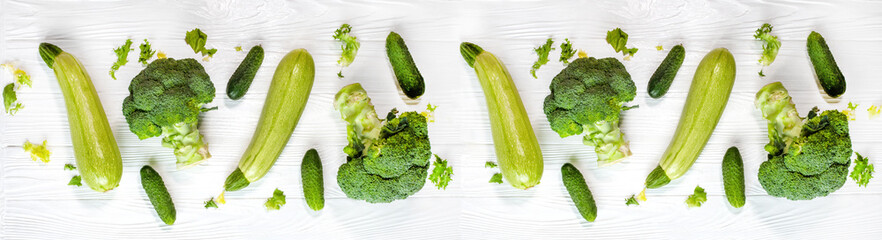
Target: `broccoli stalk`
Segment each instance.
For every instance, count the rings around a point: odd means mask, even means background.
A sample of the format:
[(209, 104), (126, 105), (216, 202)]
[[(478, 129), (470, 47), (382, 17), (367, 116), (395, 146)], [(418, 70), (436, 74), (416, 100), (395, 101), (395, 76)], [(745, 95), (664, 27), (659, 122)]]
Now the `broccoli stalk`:
[(636, 96), (636, 87), (625, 67), (615, 58), (596, 59), (592, 58), (579, 58), (571, 63), (554, 78), (550, 86), (551, 94), (545, 98), (544, 111), (552, 129), (562, 137), (577, 135), (584, 133), (583, 144), (590, 146), (594, 146), (599, 166), (607, 166), (623, 160), (632, 154), (619, 126), (621, 112), (630, 108), (624, 105)]

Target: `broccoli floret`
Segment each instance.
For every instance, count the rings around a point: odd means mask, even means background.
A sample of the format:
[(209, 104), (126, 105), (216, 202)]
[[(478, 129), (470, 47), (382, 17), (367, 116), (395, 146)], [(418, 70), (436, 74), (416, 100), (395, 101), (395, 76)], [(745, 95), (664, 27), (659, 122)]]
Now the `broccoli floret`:
[(341, 113), (342, 118), (347, 122), (347, 131), (349, 143), (344, 149), (348, 156), (347, 162), (339, 167), (337, 178), (338, 184), (348, 198), (363, 200), (372, 203), (384, 203), (406, 198), (420, 190), (426, 182), (429, 162), (432, 155), (427, 130), (427, 118), (416, 112), (406, 112), (396, 116), (397, 112), (394, 108), (387, 116), (384, 123), (378, 118), (370, 99), (361, 85), (356, 83), (345, 87), (336, 95), (335, 106)]
[(208, 75), (201, 64), (193, 59), (174, 60), (170, 58), (154, 60), (132, 80), (129, 87), (130, 95), (124, 99), (122, 108), (131, 132), (135, 134), (142, 140), (153, 137), (162, 136), (162, 145), (174, 149), (178, 168), (193, 166), (211, 157), (208, 147), (198, 129), (198, 114), (204, 111), (203, 105), (213, 101), (215, 94), (215, 88)]
[(757, 93), (756, 104), (768, 121), (770, 143), (765, 147), (769, 154), (769, 160), (761, 164), (758, 177), (763, 187), (770, 195), (795, 200), (806, 200), (824, 196), (842, 187), (847, 177), (852, 152), (848, 126), (848, 117), (836, 110), (829, 110), (818, 114), (818, 109), (814, 107), (805, 120), (798, 115), (787, 91), (779, 81), (765, 86)]
[(593, 58), (578, 58), (570, 64), (553, 79), (550, 86), (551, 94), (547, 96), (544, 102), (544, 111), (552, 129), (562, 137), (566, 137), (586, 133), (583, 140), (584, 144), (595, 147), (598, 158), (598, 164), (602, 166), (616, 163), (631, 155), (630, 149), (619, 127), (621, 112), (628, 109), (624, 104), (633, 100), (636, 94), (636, 87), (629, 74), (622, 63), (614, 58), (597, 59)]

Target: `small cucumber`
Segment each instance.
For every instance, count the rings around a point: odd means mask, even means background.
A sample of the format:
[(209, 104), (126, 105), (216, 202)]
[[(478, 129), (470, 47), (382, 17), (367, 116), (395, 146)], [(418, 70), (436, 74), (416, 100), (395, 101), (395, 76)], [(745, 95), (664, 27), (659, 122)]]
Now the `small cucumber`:
[(724, 187), (726, 196), (729, 202), (733, 207), (738, 208), (742, 207), (745, 203), (745, 191), (744, 174), (743, 161), (739, 150), (733, 146), (728, 149), (724, 156), (722, 164), (722, 170)]
[(142, 188), (143, 187), (155, 210), (162, 221), (168, 225), (172, 225), (175, 221), (176, 217), (176, 211), (174, 205), (167, 189), (161, 177), (152, 167), (145, 165), (140, 171)]
[(648, 84), (648, 93), (653, 98), (659, 98), (665, 95), (672, 83), (685, 58), (685, 48), (681, 45), (675, 45), (670, 51), (666, 57), (651, 77)]
[(425, 89), (425, 85), (424, 80), (412, 58), (412, 57), (404, 41), (398, 33), (390, 32), (386, 40), (386, 52), (392, 66), (396, 78), (400, 87), (407, 97), (411, 99), (416, 99), (424, 93)]
[(579, 170), (575, 168), (572, 164), (566, 163), (561, 167), (561, 171), (563, 182), (572, 200), (580, 213), (585, 220), (592, 222), (595, 220), (597, 213), (597, 209), (595, 201), (582, 175)]
[(229, 80), (226, 88), (227, 94), (230, 99), (237, 100), (243, 97), (249, 88), (264, 58), (264, 51), (260, 44), (251, 48), (249, 52), (240, 64)]
[(315, 149), (310, 149), (305, 154), (301, 165), (302, 187), (307, 205), (314, 211), (318, 211), (322, 209), (324, 205), (324, 192), (323, 179), (322, 164), (319, 155)]
[(821, 86), (830, 97), (836, 98), (843, 94), (846, 90), (846, 83), (844, 77), (835, 61), (835, 60), (824, 39), (819, 33), (812, 31), (808, 37), (807, 42), (807, 51)]

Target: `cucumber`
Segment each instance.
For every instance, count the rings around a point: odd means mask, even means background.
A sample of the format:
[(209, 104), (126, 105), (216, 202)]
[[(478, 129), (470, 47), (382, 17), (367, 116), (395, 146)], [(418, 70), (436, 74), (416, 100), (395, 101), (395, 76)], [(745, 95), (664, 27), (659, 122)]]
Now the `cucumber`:
[(659, 98), (665, 95), (672, 83), (685, 58), (685, 48), (681, 45), (675, 45), (670, 51), (664, 60), (651, 77), (647, 87), (649, 95), (653, 98)]
[(317, 211), (321, 210), (324, 205), (324, 192), (323, 179), (322, 164), (319, 155), (315, 149), (308, 150), (304, 156), (301, 166), (302, 186), (306, 203), (312, 210)]
[(807, 42), (807, 49), (809, 57), (814, 68), (820, 84), (825, 92), (831, 97), (835, 98), (841, 96), (846, 90), (846, 83), (844, 77), (835, 61), (835, 60), (824, 39), (819, 33), (812, 31), (808, 37)]
[(425, 85), (424, 80), (417, 67), (404, 41), (398, 33), (390, 32), (386, 40), (386, 52), (391, 64), (399, 86), (408, 98), (415, 99), (422, 95), (425, 90)]
[(249, 88), (264, 58), (264, 51), (260, 44), (251, 48), (249, 52), (233, 74), (228, 82), (226, 90), (227, 94), (230, 99), (237, 100), (243, 97)]
[(149, 165), (145, 165), (140, 169), (141, 183), (150, 201), (161, 220), (168, 225), (172, 225), (175, 221), (176, 217), (176, 211), (173, 202), (161, 176), (151, 167)]
[(728, 149), (724, 156), (722, 163), (722, 169), (724, 188), (726, 196), (729, 202), (733, 207), (738, 208), (742, 207), (745, 203), (745, 194), (744, 171), (742, 158), (738, 148), (733, 146)]
[(597, 215), (597, 209), (596, 204), (591, 192), (588, 187), (581, 172), (570, 163), (566, 163), (561, 167), (561, 171), (563, 182), (572, 200), (583, 218), (589, 222), (593, 222)]

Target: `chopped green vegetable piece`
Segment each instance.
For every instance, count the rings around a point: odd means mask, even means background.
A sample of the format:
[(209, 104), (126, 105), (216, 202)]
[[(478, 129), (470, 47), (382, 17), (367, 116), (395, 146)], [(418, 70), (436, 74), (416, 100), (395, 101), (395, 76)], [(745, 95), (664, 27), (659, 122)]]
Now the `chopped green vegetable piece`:
[(545, 44), (533, 49), (534, 52), (538, 55), (538, 59), (534, 63), (530, 71), (533, 77), (537, 79), (536, 72), (541, 66), (547, 64), (548, 60), (549, 61), (548, 57), (549, 53), (555, 49), (552, 47), (553, 41), (551, 38), (548, 38)]
[(77, 176), (73, 176), (67, 185), (72, 186), (78, 186), (78, 187), (82, 186), (81, 180), (81, 176), (79, 175), (75, 175)]
[(235, 48), (235, 52), (236, 51), (238, 52), (243, 51), (242, 46), (236, 46)]
[(434, 117), (434, 113), (437, 107), (436, 105), (432, 105), (430, 102), (427, 106), (427, 107), (426, 111), (419, 113), (423, 116), (426, 117), (427, 121), (430, 122), (434, 122), (435, 118)]
[(132, 39), (127, 39), (124, 45), (120, 46), (120, 47), (113, 50), (117, 57), (117, 61), (113, 64), (109, 73), (112, 78), (116, 81), (115, 72), (122, 66), (124, 66), (128, 62), (127, 58), (128, 54), (132, 49), (131, 47), (132, 43)]
[(870, 119), (872, 119), (876, 117), (882, 113), (882, 108), (879, 107), (875, 105), (871, 105), (868, 109), (868, 115)]
[(0, 66), (13, 74), (15, 83), (16, 83), (20, 86), (27, 85), (28, 87), (32, 87), (32, 82), (29, 75), (24, 71), (21, 69), (17, 68), (10, 64), (0, 64)]
[(198, 28), (196, 28), (186, 33), (185, 41), (192, 49), (196, 53), (200, 53), (204, 56), (212, 57), (217, 51), (217, 49), (209, 49), (205, 48), (207, 40), (207, 35)]
[(18, 102), (17, 95), (15, 89), (14, 83), (10, 83), (6, 85), (3, 91), (3, 99), (5, 111), (7, 114), (14, 115), (20, 110), (24, 108), (22, 103)]
[(438, 189), (446, 189), (449, 183), (452, 179), (453, 172), (452, 167), (448, 166), (448, 161), (440, 158), (436, 153), (435, 156), (436, 160), (433, 164), (433, 168), (432, 172), (428, 177), (431, 182), (435, 184)]
[(623, 31), (619, 28), (615, 28), (617, 29), (612, 30), (607, 33), (606, 41), (613, 47), (616, 52), (621, 52), (625, 55), (632, 57), (639, 50), (636, 48), (627, 48), (626, 46), (628, 39), (628, 34)]
[(634, 205), (639, 205), (639, 203), (634, 194), (630, 198), (626, 199), (626, 204), (627, 206)]
[(218, 208), (218, 206), (214, 199), (214, 197), (212, 197), (212, 198), (206, 201), (205, 202), (204, 208), (208, 209), (209, 208)]
[(497, 163), (491, 161), (487, 161), (485, 164), (485, 168), (496, 168), (498, 166)]
[(151, 45), (146, 38), (145, 40), (144, 38), (144, 43), (140, 44), (139, 49), (140, 47), (140, 51), (139, 62), (146, 65), (151, 58), (153, 57), (156, 52), (156, 51), (151, 49)]
[(772, 26), (768, 23), (764, 23), (760, 28), (756, 30), (754, 38), (763, 42), (763, 51), (762, 56), (758, 62), (764, 66), (768, 66), (773, 63), (778, 53), (781, 43), (778, 39), (778, 37), (770, 34), (772, 30)]
[(694, 189), (694, 194), (689, 196), (686, 200), (685, 203), (690, 207), (700, 207), (703, 203), (707, 201), (707, 195), (703, 188), (699, 187), (701, 186), (696, 186), (695, 191)]
[(286, 203), (286, 196), (285, 196), (283, 191), (282, 191), (277, 188), (274, 192), (272, 197), (267, 199), (265, 205), (268, 211), (269, 210), (279, 210), (281, 206), (285, 205)]
[(64, 166), (64, 170), (67, 170), (72, 171), (77, 169), (75, 165), (71, 164), (65, 164)]
[(37, 145), (33, 144), (26, 140), (26, 141), (23, 145), (23, 150), (29, 153), (33, 161), (42, 161), (43, 163), (47, 163), (51, 160), (49, 158), (50, 156), (50, 152), (46, 146), (47, 142), (45, 139), (41, 145)]
[(869, 180), (873, 178), (872, 174), (874, 173), (874, 165), (869, 163), (869, 159), (864, 157), (858, 153), (854, 153), (857, 155), (857, 159), (855, 159), (855, 165), (850, 175), (850, 176), (858, 185), (862, 187), (866, 187), (869, 182)]
[(767, 75), (764, 74), (762, 68), (758, 73), (758, 74), (760, 77), (764, 77)]
[(559, 61), (564, 63), (565, 64), (569, 64), (569, 60), (575, 55), (577, 51), (576, 50), (572, 48), (572, 45), (568, 38), (565, 38), (564, 42), (562, 42), (560, 46), (561, 50), (561, 53)]
[[(351, 30), (351, 26), (348, 24), (343, 24), (340, 28), (336, 30), (333, 36), (334, 39), (342, 43), (341, 48), (342, 52), (341, 57), (338, 61), (338, 64), (342, 67), (346, 67), (350, 65), (354, 60), (360, 47), (360, 43), (355, 36), (350, 34)], [(338, 77), (343, 78), (342, 69), (338, 73)]]
[(656, 47), (657, 51), (663, 51), (664, 49), (662, 45), (657, 45)]
[(495, 173), (491, 178), (489, 182), (490, 183), (495, 183), (502, 184), (502, 174), (500, 173)]
[(842, 111), (843, 114), (847, 116), (848, 120), (852, 121), (856, 120), (855, 116), (855, 112), (859, 104), (854, 104), (851, 102), (849, 102), (848, 105), (847, 109), (843, 110)]

